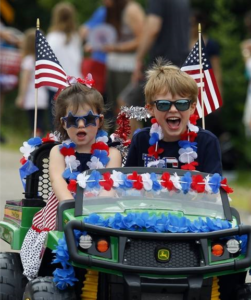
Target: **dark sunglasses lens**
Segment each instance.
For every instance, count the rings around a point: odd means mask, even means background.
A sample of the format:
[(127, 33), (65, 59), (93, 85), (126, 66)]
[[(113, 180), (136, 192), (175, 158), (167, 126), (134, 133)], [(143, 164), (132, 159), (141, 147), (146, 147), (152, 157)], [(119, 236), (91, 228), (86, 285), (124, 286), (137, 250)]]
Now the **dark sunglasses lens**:
[(158, 110), (161, 111), (168, 111), (170, 109), (171, 105), (170, 101), (160, 100), (161, 101), (157, 101), (156, 104)]
[(86, 127), (91, 126), (96, 126), (96, 120), (99, 116), (98, 115), (90, 114), (84, 117), (85, 121), (85, 125)]
[(190, 105), (190, 101), (185, 99), (183, 99), (175, 101), (175, 106), (178, 111), (185, 111), (189, 109)]
[(67, 124), (67, 128), (72, 127), (77, 127), (77, 122), (76, 124), (77, 117), (75, 117), (71, 115), (69, 115), (69, 117), (68, 115), (66, 120)]

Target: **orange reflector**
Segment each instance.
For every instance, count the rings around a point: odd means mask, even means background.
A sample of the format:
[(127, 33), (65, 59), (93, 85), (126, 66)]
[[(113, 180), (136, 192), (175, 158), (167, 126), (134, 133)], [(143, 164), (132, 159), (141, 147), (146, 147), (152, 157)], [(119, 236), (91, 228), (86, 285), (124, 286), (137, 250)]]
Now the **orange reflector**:
[(224, 252), (224, 249), (222, 245), (220, 244), (215, 244), (212, 248), (212, 254), (216, 256), (222, 256)]
[(97, 243), (97, 250), (100, 252), (106, 252), (108, 250), (109, 246), (108, 242), (105, 240), (99, 240)]

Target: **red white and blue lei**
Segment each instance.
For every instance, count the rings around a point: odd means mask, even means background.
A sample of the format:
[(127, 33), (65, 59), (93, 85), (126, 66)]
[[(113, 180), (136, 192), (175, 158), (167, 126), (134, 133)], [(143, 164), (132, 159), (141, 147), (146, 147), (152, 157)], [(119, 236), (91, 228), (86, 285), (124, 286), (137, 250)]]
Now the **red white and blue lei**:
[[(197, 142), (194, 141), (197, 136), (199, 129), (196, 125), (197, 116), (192, 115), (188, 121), (187, 130), (182, 134), (181, 139), (178, 143), (181, 148), (179, 150), (179, 161), (185, 165), (181, 165), (181, 169), (188, 170), (195, 170), (199, 163), (194, 160), (197, 158)], [(155, 118), (152, 118), (151, 121), (152, 125), (150, 129), (150, 137), (149, 142), (150, 146), (148, 149), (148, 155), (155, 157), (156, 160), (149, 162), (147, 166), (150, 167), (152, 166), (163, 167), (165, 164), (164, 160), (160, 159), (158, 160), (159, 155), (164, 152), (164, 148), (159, 148), (158, 142), (163, 139), (163, 132), (161, 127)]]
[[(66, 167), (62, 177), (69, 182), (68, 187), (69, 190), (74, 193), (76, 192), (77, 183), (76, 179), (81, 173), (77, 169), (81, 162), (76, 158), (75, 151), (76, 145), (70, 140), (66, 140), (60, 147), (60, 152), (65, 158), (65, 163)], [(96, 141), (91, 147), (91, 157), (89, 162), (87, 162), (87, 166), (91, 169), (103, 169), (107, 165), (110, 160), (109, 155), (109, 146), (107, 145), (108, 139), (108, 135), (106, 131), (102, 130), (98, 130), (96, 137)]]

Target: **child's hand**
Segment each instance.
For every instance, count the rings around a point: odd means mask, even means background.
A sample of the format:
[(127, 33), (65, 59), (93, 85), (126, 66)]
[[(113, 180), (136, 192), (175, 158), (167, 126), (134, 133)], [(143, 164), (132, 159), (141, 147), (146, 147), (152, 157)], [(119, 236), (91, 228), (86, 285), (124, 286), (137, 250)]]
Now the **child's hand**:
[(23, 109), (24, 107), (24, 98), (22, 96), (18, 96), (15, 101), (15, 104), (18, 108)]
[(242, 55), (245, 61), (246, 60), (251, 56), (251, 39), (250, 39), (243, 41), (241, 44)]
[(114, 44), (106, 44), (102, 49), (103, 51), (108, 53), (111, 52), (118, 52), (118, 46)]

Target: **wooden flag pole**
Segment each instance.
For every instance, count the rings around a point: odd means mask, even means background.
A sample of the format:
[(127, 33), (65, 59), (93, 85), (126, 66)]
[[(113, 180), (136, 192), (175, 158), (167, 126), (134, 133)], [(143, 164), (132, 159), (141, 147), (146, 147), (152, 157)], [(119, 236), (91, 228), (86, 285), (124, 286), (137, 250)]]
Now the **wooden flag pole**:
[(199, 22), (198, 27), (199, 43), (199, 57), (200, 73), (200, 86), (201, 98), (202, 114), (202, 128), (205, 129), (205, 119), (204, 108), (203, 91), (203, 84), (204, 86), (203, 80), (202, 63), (201, 45), (201, 25)]
[[(37, 125), (37, 113), (38, 107), (37, 109), (38, 97), (38, 88), (35, 88), (35, 102), (34, 117), (34, 137), (36, 137)], [(40, 26), (40, 22), (38, 17), (36, 25), (36, 29), (39, 30)]]

